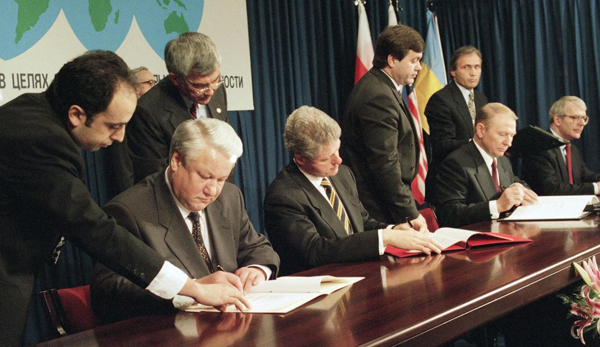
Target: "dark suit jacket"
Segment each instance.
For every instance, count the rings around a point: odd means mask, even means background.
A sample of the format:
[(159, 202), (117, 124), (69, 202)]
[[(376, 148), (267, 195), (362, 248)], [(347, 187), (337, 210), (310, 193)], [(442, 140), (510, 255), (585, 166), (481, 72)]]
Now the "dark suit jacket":
[(594, 188), (592, 183), (600, 181), (600, 175), (588, 169), (584, 162), (580, 152), (577, 147), (571, 144), (571, 159), (574, 185), (569, 184), (569, 178), (566, 164), (560, 148), (556, 148), (523, 158), (522, 165), (522, 176), (539, 195), (594, 195)]
[(293, 161), (279, 173), (267, 190), (264, 205), (266, 230), (275, 249), (281, 257), (281, 274), (289, 274), (326, 264), (338, 262), (371, 260), (379, 258), (377, 229), (387, 228), (386, 224), (377, 221), (369, 217), (359, 200), (354, 177), (350, 169), (343, 165), (340, 165), (338, 175), (329, 178), (343, 204), (355, 233), (349, 236), (345, 232), (343, 225), (326, 199), (302, 173)]
[(148, 247), (110, 219), (92, 199), (83, 181), (85, 175), (83, 158), (63, 119), (53, 111), (44, 93), (38, 94), (25, 94), (0, 107), (0, 291), (0, 346), (20, 345), (36, 275), (50, 258), (58, 239), (63, 236), (86, 251), (89, 255), (101, 261), (143, 287), (147, 287), (162, 267), (164, 260)]
[[(430, 129), (430, 140), (432, 151), (432, 159), (429, 164), (426, 187), (432, 182), (438, 167), (445, 158), (452, 152), (468, 142), (474, 135), (473, 123), (464, 97), (456, 83), (452, 82), (431, 96), (426, 106), (425, 113)], [(474, 91), (476, 111), (488, 103), (487, 96), (476, 90)]]
[[(148, 177), (140, 183), (115, 198), (105, 206), (106, 212), (115, 217), (119, 224), (125, 227), (136, 237), (142, 240), (162, 256), (193, 278), (200, 278), (210, 274), (206, 265), (184, 220), (181, 215), (165, 181), (164, 170)], [(242, 194), (236, 186), (226, 182), (218, 199), (205, 209), (212, 250), (212, 261), (221, 266), (228, 272), (235, 272), (238, 268), (250, 265), (263, 265), (271, 268), (275, 278), (279, 265), (279, 258), (265, 237), (255, 231), (247, 215)], [(98, 263), (95, 269), (94, 280), (92, 284), (92, 298), (93, 308), (103, 321), (116, 321), (139, 315), (164, 312), (174, 310), (171, 301), (162, 299), (133, 285), (127, 280)]]
[(360, 199), (366, 209), (374, 219), (392, 224), (405, 223), (407, 217), (413, 219), (419, 216), (410, 188), (410, 184), (416, 175), (419, 156), (417, 133), (414, 129), (414, 123), (389, 77), (379, 69), (373, 68), (363, 76), (354, 88), (349, 98), (345, 113), (340, 122), (342, 128), (341, 151), (342, 158), (356, 176), (357, 185)]
[[(498, 199), (500, 194), (496, 192), (492, 177), (480, 153), (473, 142), (470, 142), (449, 155), (441, 164), (433, 186), (431, 200), (436, 210), (439, 226), (458, 227), (490, 219), (489, 201)], [(524, 183), (514, 176), (510, 160), (503, 156), (497, 158), (500, 186), (507, 187), (515, 182)]]
[[(173, 83), (167, 78), (163, 78), (155, 87), (151, 89), (139, 99), (136, 110), (127, 127), (128, 145), (130, 149), (133, 165), (135, 183), (149, 175), (162, 170), (168, 165), (168, 157), (172, 136), (177, 126), (186, 120), (191, 119), (189, 108)], [(221, 87), (216, 91), (208, 105), (209, 117), (227, 121), (227, 100), (225, 88)]]

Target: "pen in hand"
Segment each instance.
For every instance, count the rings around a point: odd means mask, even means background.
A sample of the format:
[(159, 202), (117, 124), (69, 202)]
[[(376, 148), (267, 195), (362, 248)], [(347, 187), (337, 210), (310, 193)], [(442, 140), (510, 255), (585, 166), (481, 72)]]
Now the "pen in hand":
[(410, 228), (414, 229), (414, 227), (410, 219), (408, 218), (410, 217), (406, 217), (406, 222), (409, 226)]

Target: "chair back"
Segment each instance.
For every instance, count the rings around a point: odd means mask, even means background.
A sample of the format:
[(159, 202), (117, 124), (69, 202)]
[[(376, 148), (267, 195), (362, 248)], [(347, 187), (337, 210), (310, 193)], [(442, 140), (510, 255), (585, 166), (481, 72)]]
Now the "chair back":
[(57, 333), (61, 336), (87, 330), (92, 329), (100, 325), (99, 320), (94, 313), (91, 306), (90, 285), (76, 287), (56, 290), (52, 289), (40, 293), (44, 308), (50, 324), (54, 327)]
[(435, 232), (439, 227), (435, 213), (435, 212), (432, 207), (428, 207), (418, 211), (425, 218), (428, 228), (430, 232)]

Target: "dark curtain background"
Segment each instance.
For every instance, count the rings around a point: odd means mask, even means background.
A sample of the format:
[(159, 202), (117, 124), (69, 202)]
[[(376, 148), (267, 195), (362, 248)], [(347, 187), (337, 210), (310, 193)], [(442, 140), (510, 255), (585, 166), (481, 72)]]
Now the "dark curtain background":
[[(586, 161), (593, 170), (600, 171), (598, 152), (600, 128), (597, 118), (599, 91), (597, 82), (600, 78), (600, 15), (597, 0), (440, 0), (434, 2), (439, 19), (441, 39), (447, 65), (451, 54), (458, 47), (469, 44), (479, 47), (483, 54), (483, 74), (480, 87), (490, 100), (502, 102), (515, 110), (519, 118), (519, 128), (532, 124), (548, 128), (547, 111), (553, 102), (563, 95), (577, 95), (588, 103), (588, 114), (592, 119), (577, 144), (584, 154)], [(263, 232), (262, 200), (269, 184), (290, 158), (283, 145), (282, 134), (287, 115), (300, 105), (311, 105), (321, 109), (337, 120), (344, 109), (346, 100), (353, 86), (357, 28), (357, 11), (353, 0), (324, 1), (320, 0), (269, 1), (247, 0), (255, 111), (229, 112), (231, 123), (243, 140), (245, 153), (236, 166), (236, 184), (243, 190), (249, 215), (256, 229)], [(46, 268), (38, 279), (36, 290), (69, 287), (90, 283), (92, 260), (83, 252), (67, 244), (58, 265)], [(84, 153), (88, 169), (87, 183), (94, 198), (102, 205), (110, 199), (105, 180), (103, 153)], [(425, 35), (426, 26), (425, 12), (429, 2), (425, 0), (401, 0), (398, 20)], [(32, 304), (26, 341), (27, 345), (52, 338), (37, 299)], [(387, 23), (388, 0), (368, 0), (366, 6), (373, 42)]]

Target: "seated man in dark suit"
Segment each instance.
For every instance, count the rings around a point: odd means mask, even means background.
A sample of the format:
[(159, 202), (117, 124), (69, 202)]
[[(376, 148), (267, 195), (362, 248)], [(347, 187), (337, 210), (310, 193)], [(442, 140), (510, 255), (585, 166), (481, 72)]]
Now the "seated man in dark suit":
[[(529, 156), (523, 159), (522, 168), (523, 178), (530, 183), (532, 188), (541, 195), (576, 195), (599, 194), (600, 174), (591, 171), (585, 164), (578, 148), (569, 143), (558, 148), (551, 149), (534, 155)], [(590, 119), (586, 114), (587, 108), (585, 102), (576, 96), (564, 96), (553, 104), (549, 112), (550, 122), (550, 131), (555, 135), (566, 141), (571, 141), (579, 139), (584, 128)]]
[(482, 56), (480, 51), (472, 46), (462, 46), (455, 51), (450, 60), (450, 71), (453, 81), (431, 96), (425, 109), (425, 114), (430, 125), (432, 157), (427, 176), (427, 182), (431, 182), (441, 162), (452, 152), (470, 141), (474, 135), (474, 119), (477, 111), (489, 102), (487, 97), (475, 89), (479, 83), (482, 71)]
[[(191, 277), (207, 281), (231, 283), (246, 291), (252, 286), (276, 276), (279, 264), (279, 258), (265, 237), (256, 232), (248, 218), (240, 190), (226, 180), (242, 152), (242, 142), (228, 123), (213, 119), (189, 120), (181, 124), (173, 136), (170, 153), (170, 165), (166, 170), (156, 173), (115, 198), (105, 206), (105, 211), (136, 236)], [(97, 263), (92, 289), (93, 308), (103, 321), (115, 321), (138, 315), (172, 311), (174, 307), (184, 306), (192, 301), (177, 297), (173, 301), (165, 300), (139, 289), (126, 279)]]
[(407, 249), (418, 249), (428, 254), (432, 251), (439, 253), (439, 247), (426, 233), (421, 233), (411, 229), (407, 223), (391, 226), (371, 218), (359, 200), (354, 176), (349, 168), (341, 164), (339, 153), (341, 129), (335, 121), (323, 112), (313, 107), (302, 106), (291, 114), (286, 123), (283, 140), (293, 156), (293, 162), (283, 169), (269, 187), (266, 194), (264, 206), (265, 216), (265, 227), (276, 251), (280, 254), (282, 263), (281, 272), (287, 274), (334, 262), (359, 261), (378, 259), (387, 244)]
[(508, 211), (515, 206), (531, 203), (537, 200), (537, 195), (525, 186), (513, 173), (509, 159), (503, 156), (505, 151), (511, 146), (512, 139), (516, 132), (516, 122), (517, 116), (507, 107), (498, 103), (491, 103), (483, 107), (477, 114), (475, 121), (475, 135), (472, 141), (452, 153), (442, 162), (432, 188), (431, 201), (436, 208), (439, 225), (457, 227), (491, 219), (497, 219), (500, 213)]

